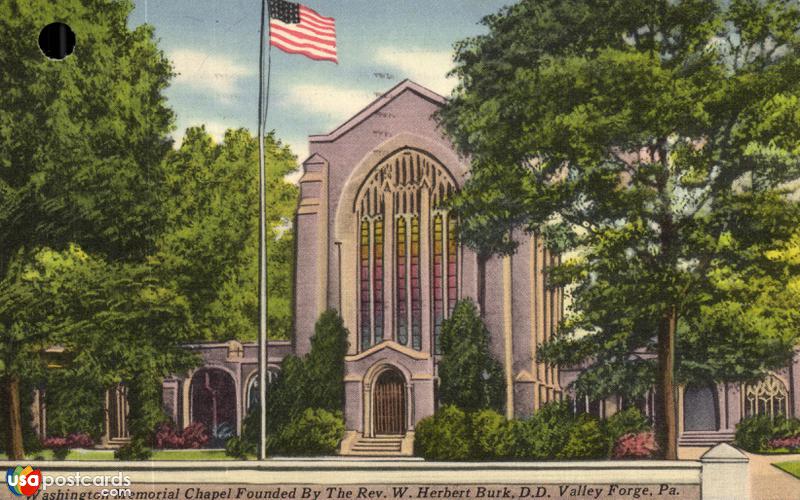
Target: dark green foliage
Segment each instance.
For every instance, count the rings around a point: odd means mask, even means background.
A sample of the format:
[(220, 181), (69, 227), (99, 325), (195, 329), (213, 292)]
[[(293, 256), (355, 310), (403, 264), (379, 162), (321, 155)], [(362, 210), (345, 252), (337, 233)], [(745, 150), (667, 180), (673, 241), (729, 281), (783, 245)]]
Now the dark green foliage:
[(250, 441), (240, 436), (234, 436), (227, 440), (225, 447), (225, 451), (226, 455), (236, 458), (240, 460), (245, 460), (249, 459), (257, 454), (257, 449), (254, 441)]
[(341, 411), (332, 412), (322, 409), (307, 408), (300, 416), (283, 426), (276, 436), (269, 438), (268, 451), (273, 455), (315, 456), (332, 455), (337, 454), (340, 442), (345, 433), (345, 426)]
[(348, 333), (341, 318), (335, 310), (328, 310), (321, 315), (315, 326), (315, 333), (311, 340), (311, 349), (308, 355), (302, 359), (292, 355), (285, 358), (281, 366), (281, 375), (268, 391), (268, 425), (272, 435), (310, 408), (326, 410), (330, 412), (342, 411), (344, 404), (344, 360), (348, 347)]
[[(0, 381), (13, 374), (24, 386), (45, 381), (42, 348), (62, 344), (71, 355), (71, 364), (65, 367), (67, 379), (107, 387), (142, 373), (150, 379), (183, 369), (187, 365), (175, 347), (184, 340), (183, 329), (192, 329), (178, 295), (157, 278), (150, 257), (167, 223), (163, 201), (169, 197), (162, 159), (171, 148), (170, 132), (174, 118), (163, 94), (172, 76), (171, 64), (155, 44), (153, 27), (145, 25), (131, 29), (126, 21), (134, 5), (128, 1), (33, 1), (1, 0), (0, 27), (11, 38), (0, 56), (0, 129), (3, 137), (0, 141)], [(62, 61), (49, 61), (36, 46), (40, 28), (56, 19), (70, 25), (86, 43), (78, 43), (74, 54)], [(9, 437), (18, 456), (22, 452), (13, 432)], [(55, 421), (58, 426), (67, 426), (65, 413)], [(2, 411), (21, 411), (8, 404)], [(97, 422), (89, 415), (88, 429)]]
[(734, 444), (738, 447), (748, 451), (755, 452), (765, 449), (768, 441), (774, 437), (774, 424), (769, 415), (761, 415), (742, 420), (737, 424), (736, 429)]
[(158, 425), (169, 418), (164, 412), (162, 402), (162, 386), (163, 376), (155, 376), (151, 373), (145, 372), (133, 378), (127, 384), (128, 390), (127, 395), (129, 407), (128, 424), (131, 435), (142, 438), (148, 444), (152, 443), (155, 431)]
[(552, 402), (544, 405), (532, 416), (512, 426), (512, 431), (514, 435), (512, 453), (515, 458), (544, 460), (556, 458), (569, 440), (571, 429), (575, 422), (575, 418), (571, 413), (567, 403)]
[(771, 419), (769, 415), (760, 415), (747, 418), (743, 420), (736, 426), (736, 430), (734, 444), (738, 447), (751, 452), (759, 452), (767, 449), (769, 441), (773, 439), (800, 436), (800, 419), (794, 418), (790, 419), (780, 416)]
[(152, 450), (145, 439), (140, 437), (133, 437), (130, 443), (121, 447), (113, 452), (116, 459), (124, 461), (138, 461), (151, 459), (152, 454)]
[[(321, 315), (315, 326), (315, 333), (311, 340), (311, 350), (305, 358), (289, 355), (282, 361), (280, 377), (268, 387), (268, 416), (267, 420), (270, 448), (271, 453), (274, 449), (287, 454), (317, 454), (319, 450), (330, 449), (334, 427), (330, 421), (342, 411), (344, 404), (344, 360), (348, 347), (348, 332), (336, 311), (328, 310)], [(230, 445), (232, 453), (248, 453), (257, 448), (260, 421), (259, 410), (256, 406), (246, 415), (243, 426), (242, 443), (234, 441)], [(314, 435), (307, 438), (312, 441), (304, 441), (299, 438), (300, 424)], [(313, 432), (309, 430), (316, 422), (323, 427)], [(299, 448), (293, 449), (295, 443)]]
[(343, 320), (335, 310), (330, 309), (322, 313), (315, 326), (315, 332), (311, 340), (311, 349), (305, 360), (305, 368), (308, 379), (308, 389), (306, 393), (308, 407), (328, 410), (333, 412), (342, 410), (344, 403), (344, 358), (349, 348), (348, 337), (348, 331), (345, 327)]
[(470, 412), (487, 408), (502, 411), (504, 404), (505, 384), (502, 367), (498, 361), (493, 358), (489, 350), (489, 333), (482, 321), (472, 300), (463, 300), (456, 303), (452, 316), (443, 322), (441, 338), (442, 356), (438, 368), (440, 380), (439, 395), (441, 404), (452, 404)]
[(493, 410), (483, 409), (471, 415), (470, 420), (471, 440), (473, 444), (472, 456), (477, 459), (487, 460), (502, 459), (510, 457), (513, 445), (513, 436), (510, 428), (512, 424), (502, 415)]
[(619, 438), (626, 434), (636, 434), (652, 430), (652, 426), (649, 420), (635, 407), (631, 407), (618, 412), (605, 420), (604, 423), (605, 432), (609, 439), (610, 446), (613, 447)]
[(54, 369), (47, 374), (46, 391), (47, 425), (48, 436), (67, 436), (74, 433), (87, 433), (97, 441), (103, 433), (104, 386), (96, 383), (90, 384), (84, 379), (76, 377), (66, 370)]
[(603, 432), (601, 423), (596, 419), (584, 414), (573, 424), (569, 432), (568, 440), (564, 447), (557, 455), (558, 458), (567, 459), (592, 459), (607, 458), (609, 451), (609, 436)]
[(414, 447), (415, 454), (429, 460), (456, 461), (470, 458), (472, 447), (470, 441), (470, 433), (468, 427), (468, 418), (464, 411), (452, 405), (445, 405), (437, 411), (435, 415), (425, 418), (418, 422), (415, 428)]
[[(543, 361), (563, 366), (585, 366), (576, 383), (578, 393), (600, 399), (615, 394), (635, 399), (655, 384), (659, 438), (670, 438), (665, 453), (674, 455), (678, 430), (664, 396), (675, 390), (670, 374), (685, 382), (712, 380), (741, 382), (787, 364), (800, 335), (800, 261), (794, 256), (800, 246), (798, 197), (786, 195), (800, 178), (797, 147), (800, 135), (800, 2), (789, 0), (607, 0), (521, 0), (482, 20), (488, 32), (457, 44), (454, 73), (460, 82), (440, 115), (442, 126), (471, 161), (470, 178), (450, 203), (460, 218), (461, 240), (482, 255), (512, 254), (517, 246), (509, 234), (537, 233), (554, 252), (569, 256), (548, 272), (548, 285), (569, 287), (572, 302), (555, 336), (537, 350)], [(675, 367), (664, 363), (674, 348)]]
[(545, 405), (530, 418), (509, 421), (495, 411), (486, 409), (469, 414), (452, 405), (444, 406), (433, 416), (424, 419), (417, 424), (415, 435), (415, 454), (431, 460), (502, 460), (507, 459), (524, 460), (591, 459), (607, 458), (620, 435), (650, 431), (650, 423), (634, 409), (621, 412), (604, 421), (599, 420), (587, 414), (573, 416), (566, 402), (553, 402)]

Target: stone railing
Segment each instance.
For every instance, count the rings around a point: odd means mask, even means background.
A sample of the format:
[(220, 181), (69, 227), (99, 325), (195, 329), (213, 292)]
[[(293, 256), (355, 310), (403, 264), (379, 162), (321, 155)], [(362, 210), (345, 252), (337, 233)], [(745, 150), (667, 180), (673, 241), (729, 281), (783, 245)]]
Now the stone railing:
[[(58, 478), (107, 476), (118, 480), (100, 487), (94, 482), (84, 487), (48, 485), (48, 496), (59, 491), (96, 491), (106, 488), (129, 489), (123, 494), (135, 498), (201, 498), (215, 500), (226, 498), (274, 498), (295, 500), (424, 499), (495, 499), (499, 498), (520, 499), (668, 499), (749, 500), (748, 457), (728, 444), (719, 444), (698, 460), (664, 461), (658, 460), (624, 461), (528, 462), (427, 462), (418, 459), (386, 458), (368, 460), (347, 458), (311, 459), (272, 459), (265, 461), (51, 462), (35, 463), (45, 477)], [(0, 467), (10, 467), (18, 464), (0, 463)]]

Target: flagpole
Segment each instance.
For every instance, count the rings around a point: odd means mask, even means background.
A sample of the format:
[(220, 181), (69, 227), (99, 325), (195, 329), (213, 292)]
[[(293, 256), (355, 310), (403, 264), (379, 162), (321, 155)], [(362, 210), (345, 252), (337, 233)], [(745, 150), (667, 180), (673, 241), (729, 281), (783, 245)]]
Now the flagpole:
[[(258, 336), (259, 346), (258, 380), (260, 412), (260, 424), (258, 450), (258, 460), (266, 460), (267, 412), (266, 398), (267, 390), (267, 366), (268, 360), (267, 341), (267, 258), (266, 215), (265, 154), (264, 135), (267, 116), (270, 68), (269, 29), (269, 0), (262, 0), (261, 16), (259, 68), (258, 129), (259, 157), (259, 205), (260, 209), (259, 228), (259, 332)], [(264, 68), (265, 58), (267, 65), (266, 83), (264, 77)], [(266, 37), (264, 32), (266, 28)]]

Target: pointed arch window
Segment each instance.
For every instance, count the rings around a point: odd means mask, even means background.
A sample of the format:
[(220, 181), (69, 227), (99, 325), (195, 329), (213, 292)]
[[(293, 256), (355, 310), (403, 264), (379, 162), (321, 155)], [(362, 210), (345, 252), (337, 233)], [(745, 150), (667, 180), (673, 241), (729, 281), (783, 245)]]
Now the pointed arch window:
[(457, 299), (458, 289), (458, 267), (455, 217), (442, 208), (444, 200), (454, 192), (456, 185), (452, 176), (443, 165), (427, 153), (410, 148), (402, 148), (389, 155), (376, 166), (363, 182), (353, 206), (359, 221), (358, 345), (362, 351), (388, 338), (418, 350), (428, 345), (437, 353), (442, 323), (451, 313)]
[(775, 376), (771, 374), (759, 382), (746, 385), (744, 392), (744, 409), (745, 417), (749, 417), (759, 415), (767, 415), (771, 418), (786, 415), (788, 402), (788, 391), (785, 384)]

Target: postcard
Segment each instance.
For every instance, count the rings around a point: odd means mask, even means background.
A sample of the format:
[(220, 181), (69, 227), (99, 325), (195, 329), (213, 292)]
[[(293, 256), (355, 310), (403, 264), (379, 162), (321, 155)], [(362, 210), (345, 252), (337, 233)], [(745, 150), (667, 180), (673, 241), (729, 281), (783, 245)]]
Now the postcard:
[(2, 498), (263, 499), (321, 500), (446, 499), (800, 499), (800, 14), (795, 0), (405, 0), (400, 2), (353, 0), (0, 0), (0, 27), (6, 36), (0, 60), (0, 458), (6, 471)]

